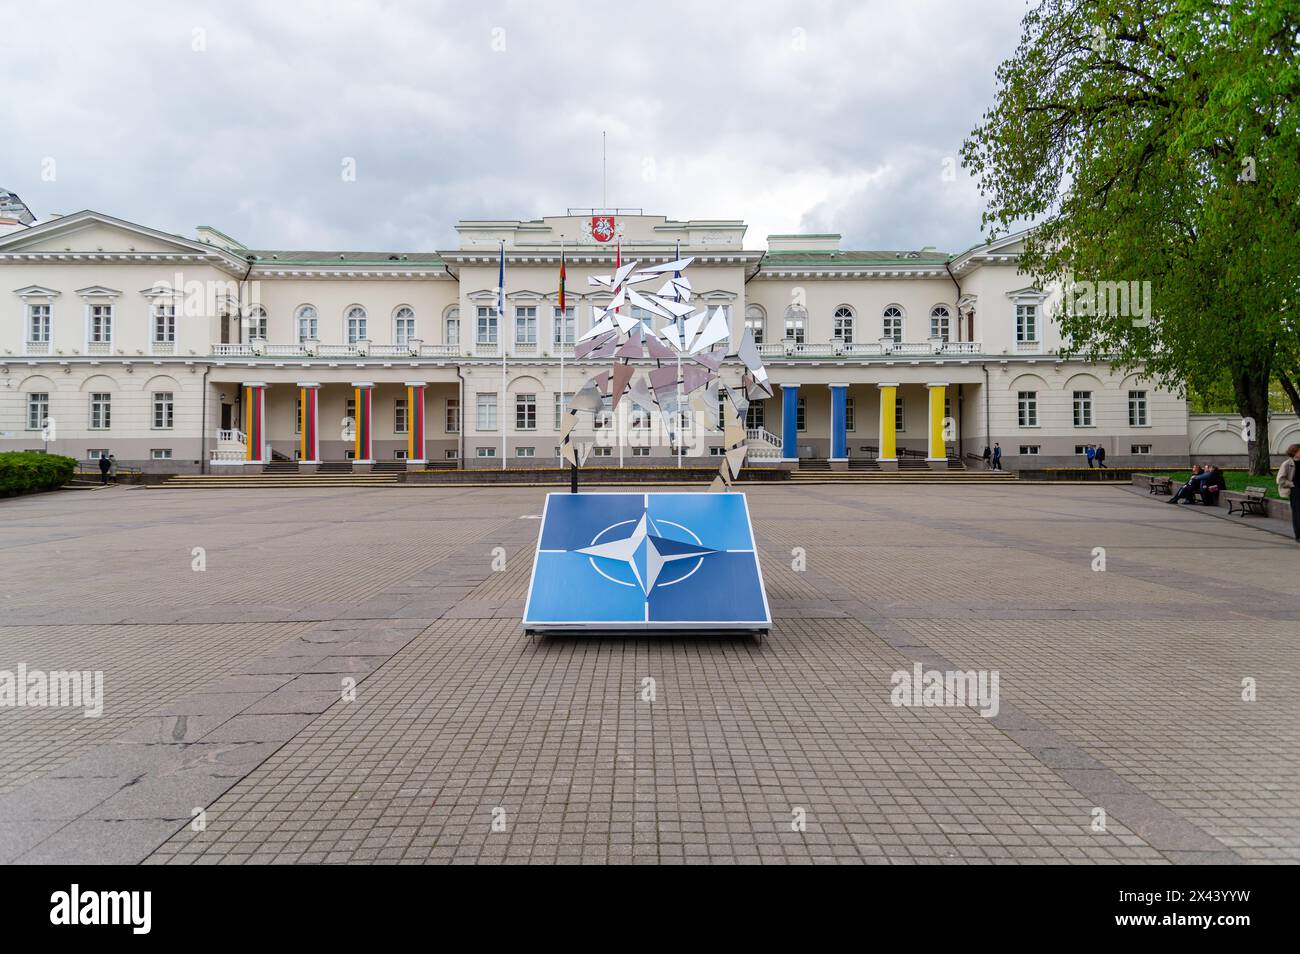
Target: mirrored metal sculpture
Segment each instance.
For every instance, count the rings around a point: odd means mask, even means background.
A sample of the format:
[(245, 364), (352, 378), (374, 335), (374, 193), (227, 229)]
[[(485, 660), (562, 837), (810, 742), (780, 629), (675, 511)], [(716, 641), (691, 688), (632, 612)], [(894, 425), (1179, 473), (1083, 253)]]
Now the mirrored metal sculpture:
[[(570, 465), (582, 467), (591, 451), (591, 442), (577, 440), (578, 414), (597, 414), (616, 409), (624, 399), (664, 421), (674, 446), (682, 447), (684, 419), (691, 413), (706, 430), (724, 432), (724, 446), (719, 471), (709, 489), (727, 491), (738, 476), (747, 456), (745, 417), (750, 403), (774, 394), (751, 331), (746, 328), (734, 349), (727, 314), (721, 307), (696, 307), (690, 280), (684, 273), (694, 260), (690, 257), (640, 269), (638, 261), (619, 265), (612, 275), (590, 277), (587, 284), (609, 291), (608, 306), (593, 310), (593, 327), (576, 342), (575, 357), (580, 360), (611, 360), (609, 367), (590, 377), (571, 399), (562, 425), (561, 453)], [(722, 379), (729, 360), (735, 359), (740, 373), (732, 385)], [(637, 311), (624, 314), (624, 306)]]

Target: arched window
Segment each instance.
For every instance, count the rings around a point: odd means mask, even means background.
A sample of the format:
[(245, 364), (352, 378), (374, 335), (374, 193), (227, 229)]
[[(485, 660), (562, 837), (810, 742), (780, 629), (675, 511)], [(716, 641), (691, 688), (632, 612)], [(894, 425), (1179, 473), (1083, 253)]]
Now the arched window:
[(268, 318), (267, 313), (261, 305), (255, 305), (250, 308), (247, 313), (248, 340), (257, 339), (268, 339)]
[(904, 322), (904, 313), (901, 306), (895, 304), (886, 307), (882, 314), (882, 338), (891, 340), (895, 343), (903, 342)]
[(751, 331), (756, 345), (763, 345), (766, 319), (765, 311), (760, 305), (746, 305), (745, 318), (745, 328)]
[(444, 318), (444, 343), (448, 345), (460, 345), (460, 329), (459, 308), (454, 306), (446, 311)]
[(853, 340), (854, 311), (848, 306), (842, 305), (835, 309), (833, 316), (833, 338), (841, 340), (843, 344), (851, 344)]
[(396, 345), (406, 345), (412, 339), (417, 337), (415, 313), (411, 307), (403, 305), (398, 307), (394, 312), (394, 333), (393, 340)]
[(785, 310), (785, 338), (797, 345), (805, 344), (805, 339), (807, 312), (805, 308), (799, 305), (791, 305)]
[(939, 304), (932, 308), (930, 314), (930, 338), (939, 338), (946, 342), (950, 340), (950, 331), (951, 325), (949, 308), (945, 305)]
[(363, 340), (368, 340), (367, 325), (367, 312), (362, 306), (350, 306), (345, 313), (345, 321), (346, 341), (347, 345), (354, 345)]
[(298, 340), (300, 344), (309, 339), (314, 340), (319, 340), (318, 316), (317, 311), (312, 305), (306, 304), (299, 307), (296, 311), (296, 320), (298, 335)]

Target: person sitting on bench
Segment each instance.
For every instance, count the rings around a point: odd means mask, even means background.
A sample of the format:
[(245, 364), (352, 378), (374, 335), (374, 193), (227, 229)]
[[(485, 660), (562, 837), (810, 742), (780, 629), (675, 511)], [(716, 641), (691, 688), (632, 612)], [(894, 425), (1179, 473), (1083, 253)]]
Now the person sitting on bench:
[(1215, 465), (1209, 465), (1201, 477), (1199, 488), (1203, 504), (1209, 506), (1217, 506), (1220, 492), (1226, 488), (1226, 483), (1223, 471)]
[(1196, 493), (1203, 475), (1203, 468), (1199, 464), (1193, 466), (1189, 480), (1166, 502), (1170, 504), (1176, 504), (1183, 500), (1194, 504)]

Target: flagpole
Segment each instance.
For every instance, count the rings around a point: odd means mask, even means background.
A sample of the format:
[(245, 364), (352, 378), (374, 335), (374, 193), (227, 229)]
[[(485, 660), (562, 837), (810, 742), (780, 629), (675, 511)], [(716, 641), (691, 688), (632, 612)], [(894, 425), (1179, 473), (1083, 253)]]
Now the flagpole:
[[(677, 439), (677, 466), (680, 470), (683, 465), (683, 431), (684, 427), (681, 401), (682, 397), (682, 364), (681, 360), (682, 332), (682, 324), (680, 316), (675, 318), (678, 331), (677, 338), (680, 345), (676, 348), (677, 354), (677, 397), (676, 401), (678, 414)], [(680, 240), (678, 240), (675, 249), (675, 260), (680, 260)], [(680, 292), (674, 284), (674, 301), (680, 301)], [(674, 274), (680, 275), (680, 271)]]
[(565, 307), (564, 234), (561, 234), (561, 254), (559, 300), (559, 311), (558, 315), (560, 371), (559, 375), (561, 418), (563, 423), (563, 416), (567, 411), (567, 401), (565, 395), (564, 381), (565, 375), (565, 333), (567, 324)]
[(508, 397), (506, 351), (506, 320), (504, 312), (504, 240), (501, 240), (500, 253), (498, 299), (499, 339), (502, 363), (501, 367), (502, 373), (501, 383), (502, 403), (499, 421), (501, 432), (502, 459), (501, 468), (504, 472), (507, 468), (507, 434), (506, 429)]
[[(613, 377), (611, 373), (610, 390), (612, 399), (617, 401), (620, 406), (624, 406), (624, 412), (619, 412), (615, 422), (619, 453), (619, 469), (624, 468), (624, 426), (626, 406), (621, 400), (621, 395), (616, 398), (613, 394)], [(616, 241), (616, 252), (615, 277), (621, 266), (621, 241)], [(621, 314), (621, 303), (615, 310), (615, 314)]]

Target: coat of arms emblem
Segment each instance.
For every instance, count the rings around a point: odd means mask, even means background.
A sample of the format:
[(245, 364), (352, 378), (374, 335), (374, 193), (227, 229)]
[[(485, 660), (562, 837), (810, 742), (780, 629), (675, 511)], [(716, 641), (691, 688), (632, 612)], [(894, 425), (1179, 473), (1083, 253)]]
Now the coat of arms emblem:
[(595, 241), (604, 243), (613, 239), (616, 233), (614, 216), (598, 215), (591, 218), (590, 228), (591, 234)]

